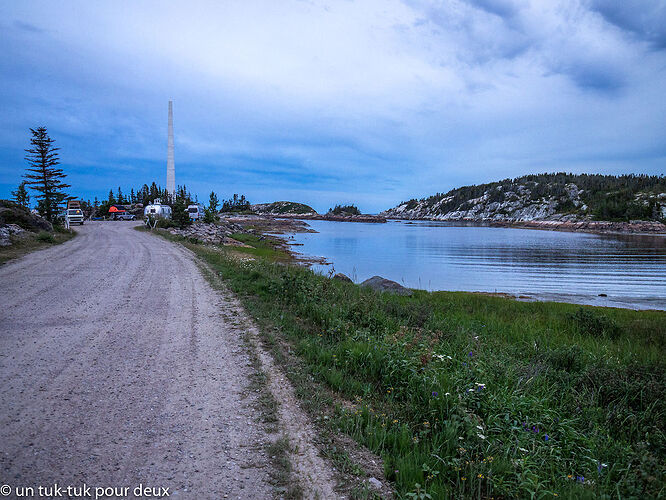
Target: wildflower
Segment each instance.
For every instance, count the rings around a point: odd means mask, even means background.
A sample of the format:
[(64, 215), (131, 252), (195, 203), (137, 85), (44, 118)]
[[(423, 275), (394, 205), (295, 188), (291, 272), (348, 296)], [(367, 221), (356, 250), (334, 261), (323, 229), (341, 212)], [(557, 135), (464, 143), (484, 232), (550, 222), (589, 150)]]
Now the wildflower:
[(478, 474), (478, 478), (484, 478), (484, 475), (482, 474)]
[(477, 436), (481, 439), (485, 440), (486, 438), (486, 436), (480, 433), (477, 433)]
[(476, 428), (482, 431), (483, 429), (483, 427), (479, 425), (477, 425)]
[(444, 394), (446, 395), (444, 396), (450, 396), (450, 393), (448, 392)]
[(464, 475), (462, 478), (461, 476), (461, 480), (464, 481), (467, 479)]
[(567, 476), (568, 479), (572, 479), (574, 477), (570, 474), (568, 475)]
[(432, 393), (432, 397), (436, 397), (438, 396), (438, 392), (437, 391), (433, 391)]
[(394, 424), (398, 423), (398, 421), (399, 420), (395, 419), (391, 422)]
[(469, 357), (473, 357), (473, 353), (471, 350), (469, 353)]

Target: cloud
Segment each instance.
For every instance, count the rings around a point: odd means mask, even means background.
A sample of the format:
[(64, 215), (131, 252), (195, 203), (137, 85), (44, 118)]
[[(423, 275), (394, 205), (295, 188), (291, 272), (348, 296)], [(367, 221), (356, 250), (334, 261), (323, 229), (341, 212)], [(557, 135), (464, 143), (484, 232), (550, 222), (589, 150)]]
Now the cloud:
[[(517, 2), (506, 0), (370, 0), (363, 2), (193, 2), (186, 8), (179, 3), (118, 1), (105, 3), (22, 1), (8, 4), (5, 14), (9, 29), (0, 40), (0, 104), (4, 112), (0, 128), (0, 196), (7, 196), (20, 180), (28, 127), (45, 124), (62, 149), (63, 164), (73, 185), (85, 195), (107, 196), (108, 183), (123, 185), (123, 190), (144, 182), (164, 183), (167, 100), (174, 99), (177, 180), (205, 194), (211, 190), (244, 193), (261, 202), (297, 196), (323, 210), (341, 201), (355, 202), (365, 210), (377, 211), (405, 199), (455, 187), (542, 170), (614, 171), (621, 165), (639, 172), (663, 172), (665, 104), (659, 90), (666, 87), (666, 53), (657, 49), (661, 26), (637, 13), (628, 18), (609, 3), (575, 0)], [(610, 20), (622, 16), (622, 26)]]
[(13, 25), (17, 29), (32, 33), (41, 33), (45, 32), (45, 30), (34, 25), (20, 20), (16, 20)]
[(602, 15), (605, 20), (621, 29), (629, 32), (642, 40), (649, 42), (656, 50), (666, 50), (666, 4), (660, 0), (625, 0), (621, 1), (607, 0), (592, 0), (591, 5), (592, 9)]

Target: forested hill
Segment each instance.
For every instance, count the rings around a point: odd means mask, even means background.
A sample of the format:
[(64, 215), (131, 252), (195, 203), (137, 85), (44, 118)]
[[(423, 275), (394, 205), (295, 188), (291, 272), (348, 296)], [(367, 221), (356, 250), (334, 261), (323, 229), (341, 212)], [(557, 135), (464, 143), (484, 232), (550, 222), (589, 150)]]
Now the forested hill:
[(573, 221), (591, 220), (620, 221), (642, 220), (647, 221), (666, 221), (666, 176), (626, 175), (621, 176), (555, 173), (531, 175), (486, 184), (466, 186), (418, 200), (412, 199), (382, 213), (384, 217), (407, 219), (524, 221), (552, 220)]

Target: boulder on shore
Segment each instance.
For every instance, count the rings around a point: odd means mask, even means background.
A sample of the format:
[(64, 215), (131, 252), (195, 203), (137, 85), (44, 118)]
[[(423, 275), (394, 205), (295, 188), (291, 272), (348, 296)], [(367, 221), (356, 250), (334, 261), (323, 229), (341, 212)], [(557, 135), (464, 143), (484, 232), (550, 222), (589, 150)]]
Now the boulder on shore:
[(353, 283), (353, 282), (349, 277), (342, 273), (336, 273), (333, 277), (334, 280), (345, 282)]
[(360, 283), (361, 286), (368, 287), (376, 291), (392, 293), (398, 295), (411, 296), (413, 292), (394, 281), (389, 280), (380, 276), (374, 276)]

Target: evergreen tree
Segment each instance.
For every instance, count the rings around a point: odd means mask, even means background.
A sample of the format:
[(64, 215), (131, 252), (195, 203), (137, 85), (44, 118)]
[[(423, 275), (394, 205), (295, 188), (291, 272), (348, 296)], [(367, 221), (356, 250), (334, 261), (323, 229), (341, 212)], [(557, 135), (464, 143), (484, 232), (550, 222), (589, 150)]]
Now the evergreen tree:
[(37, 191), (38, 209), (47, 220), (54, 222), (59, 206), (68, 198), (64, 190), (72, 186), (63, 182), (66, 177), (62, 169), (56, 167), (60, 164), (58, 153), (59, 148), (53, 146), (54, 140), (49, 137), (45, 127), (40, 127), (36, 129), (30, 129), (32, 136), (30, 140), (31, 148), (25, 150), (27, 154), (25, 158), (29, 164), (28, 173), (24, 177), (28, 180), (24, 183), (32, 189)]
[(172, 220), (178, 227), (182, 229), (191, 224), (186, 202), (180, 198), (176, 198), (172, 206)]
[(131, 204), (137, 203), (136, 202), (136, 198), (133, 187), (132, 189), (131, 187), (130, 194), (130, 200), (129, 200)]
[(110, 190), (109, 193), (107, 205), (111, 205), (116, 203), (116, 200), (112, 190)]
[(125, 201), (124, 197), (122, 193), (121, 187), (119, 185), (117, 193), (117, 201), (119, 204), (123, 204)]
[(26, 209), (29, 209), (30, 196), (26, 188), (26, 181), (24, 181), (18, 186), (17, 190), (12, 192), (12, 196), (14, 197), (14, 201)]
[(217, 212), (217, 209), (219, 204), (219, 200), (216, 194), (212, 191), (210, 194), (209, 199), (209, 205), (208, 207), (211, 212)]

